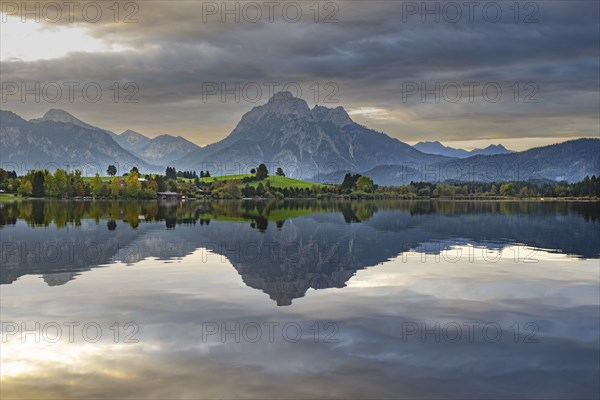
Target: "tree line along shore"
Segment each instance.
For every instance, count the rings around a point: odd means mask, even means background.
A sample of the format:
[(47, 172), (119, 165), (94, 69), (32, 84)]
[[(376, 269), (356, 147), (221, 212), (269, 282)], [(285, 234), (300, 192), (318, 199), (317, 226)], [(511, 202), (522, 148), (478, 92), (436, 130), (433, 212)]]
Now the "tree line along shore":
[(575, 183), (540, 181), (514, 182), (450, 182), (442, 183), (416, 182), (395, 186), (379, 186), (369, 176), (347, 173), (340, 184), (326, 184), (310, 182), (287, 177), (281, 168), (277, 168), (274, 175), (270, 175), (265, 164), (261, 164), (246, 174), (219, 176), (212, 177), (209, 172), (177, 171), (172, 167), (167, 167), (165, 174), (143, 174), (135, 167), (120, 176), (112, 165), (107, 168), (107, 176), (84, 177), (79, 169), (69, 172), (59, 168), (53, 173), (47, 170), (33, 170), (22, 176), (0, 168), (0, 199), (28, 198), (93, 198), (116, 199), (155, 199), (167, 194), (180, 198), (208, 198), (223, 199), (268, 198), (278, 199), (293, 198), (312, 198), (377, 199), (388, 198), (411, 199), (445, 198), (460, 199), (548, 199), (552, 198), (569, 199), (600, 199), (600, 177), (592, 176)]

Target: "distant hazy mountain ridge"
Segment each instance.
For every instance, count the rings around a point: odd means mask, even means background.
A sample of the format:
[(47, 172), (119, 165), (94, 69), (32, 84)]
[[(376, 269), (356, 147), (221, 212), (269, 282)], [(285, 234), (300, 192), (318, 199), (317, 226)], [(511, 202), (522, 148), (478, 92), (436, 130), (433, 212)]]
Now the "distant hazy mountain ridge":
[(179, 159), (187, 155), (200, 147), (193, 143), (179, 136), (175, 137), (170, 135), (161, 135), (154, 138), (140, 150), (136, 152), (140, 157), (150, 162), (151, 160), (162, 165), (169, 165)]
[(113, 139), (122, 147), (127, 150), (135, 153), (141, 150), (150, 143), (151, 139), (141, 134), (131, 130), (127, 130), (119, 134), (113, 133)]
[(412, 146), (416, 149), (424, 153), (441, 155), (454, 158), (466, 158), (475, 155), (486, 155), (509, 154), (513, 152), (513, 151), (506, 149), (502, 144), (495, 145), (493, 144), (483, 149), (474, 149), (470, 151), (450, 147), (442, 144), (438, 141), (432, 141), (428, 142), (420, 142)]
[(362, 173), (369, 176), (377, 183), (383, 185), (391, 185), (413, 181), (441, 181), (488, 182), (541, 180), (575, 182), (592, 175), (600, 176), (600, 139), (592, 139), (584, 138), (508, 154), (492, 155), (488, 156), (480, 155), (459, 159), (450, 159), (438, 164), (415, 169), (402, 165), (393, 165), (379, 166), (369, 170), (362, 171)]

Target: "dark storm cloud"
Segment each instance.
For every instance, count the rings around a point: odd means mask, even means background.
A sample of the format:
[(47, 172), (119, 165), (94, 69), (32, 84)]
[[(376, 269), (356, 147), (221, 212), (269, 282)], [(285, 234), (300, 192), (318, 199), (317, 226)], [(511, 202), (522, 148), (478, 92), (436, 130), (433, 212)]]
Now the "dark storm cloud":
[[(104, 99), (96, 104), (81, 102), (60, 105), (69, 110), (89, 116), (94, 123), (116, 130), (131, 128), (154, 134), (166, 131), (184, 135), (202, 144), (223, 136), (232, 129), (242, 113), (267, 100), (266, 91), (255, 105), (243, 98), (237, 103), (230, 95), (222, 105), (220, 95), (203, 102), (202, 92), (208, 82), (239, 84), (274, 82), (282, 83), (296, 82), (303, 88), (302, 96), (311, 103), (324, 101), (323, 91), (316, 99), (311, 86), (333, 82), (339, 89), (335, 97), (346, 109), (375, 108), (383, 110), (386, 121), (356, 112), (354, 119), (404, 140), (502, 138), (530, 136), (562, 137), (569, 136), (592, 136), (598, 134), (598, 97), (599, 39), (598, 3), (585, 1), (548, 1), (521, 3), (517, 23), (509, 2), (479, 2), (470, 22), (467, 8), (461, 6), (463, 15), (457, 24), (444, 21), (454, 16), (440, 11), (440, 23), (431, 14), (423, 24), (420, 13), (407, 13), (407, 6), (421, 7), (422, 2), (364, 1), (340, 1), (335, 16), (337, 23), (315, 23), (308, 3), (298, 3), (304, 14), (298, 23), (287, 22), (276, 8), (272, 24), (265, 15), (255, 24), (242, 20), (222, 23), (218, 15), (206, 15), (207, 2), (153, 2), (139, 3), (138, 23), (78, 23), (100, 40), (127, 47), (126, 52), (74, 53), (58, 59), (28, 62), (2, 61), (2, 81), (96, 81), (107, 87), (114, 82), (134, 82), (140, 87), (138, 105), (116, 104)], [(420, 95), (402, 99), (403, 83), (412, 82), (429, 86), (469, 82), (499, 83), (503, 87), (502, 100), (492, 104), (483, 99), (481, 90), (476, 91), (474, 104), (462, 98), (459, 102), (422, 103)], [(515, 103), (511, 89), (515, 82), (537, 84), (536, 105)], [(8, 102), (1, 107), (28, 114), (40, 113), (54, 105)], [(487, 22), (481, 10), (489, 3), (503, 11), (497, 23)], [(321, 2), (320, 21), (332, 9), (329, 2)], [(429, 2), (428, 7), (444, 7), (444, 2)], [(107, 113), (117, 115), (109, 123), (104, 121)], [(522, 23), (528, 17), (538, 22)], [(215, 112), (225, 114), (217, 118)]]

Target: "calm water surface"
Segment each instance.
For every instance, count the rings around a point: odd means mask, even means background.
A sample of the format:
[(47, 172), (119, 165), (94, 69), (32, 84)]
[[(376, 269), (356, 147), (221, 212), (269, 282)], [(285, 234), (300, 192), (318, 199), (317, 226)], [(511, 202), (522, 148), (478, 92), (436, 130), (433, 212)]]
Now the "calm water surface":
[(185, 203), (32, 201), (0, 204), (1, 265), (0, 276), (2, 335), (0, 358), (1, 398), (325, 398), (598, 398), (600, 367), (599, 301), (600, 213), (597, 203), (535, 202), (425, 202), (391, 201), (351, 202), (191, 202)]

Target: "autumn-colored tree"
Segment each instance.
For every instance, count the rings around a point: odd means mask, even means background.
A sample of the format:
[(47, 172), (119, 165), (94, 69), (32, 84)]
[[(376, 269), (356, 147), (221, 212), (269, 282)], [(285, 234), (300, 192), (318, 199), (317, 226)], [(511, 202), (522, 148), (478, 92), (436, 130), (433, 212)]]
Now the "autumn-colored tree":
[(148, 182), (148, 189), (152, 190), (156, 192), (158, 191), (158, 183), (154, 180), (152, 180)]
[(72, 195), (80, 197), (83, 197), (85, 194), (85, 183), (83, 179), (82, 174), (80, 170), (75, 170), (73, 174), (71, 176), (71, 181)]
[(516, 187), (514, 183), (510, 182), (511, 183), (506, 183), (501, 185), (500, 190), (500, 195), (505, 196), (514, 196), (516, 192)]
[(45, 175), (44, 180), (44, 190), (45, 196), (50, 197), (58, 197), (58, 194), (56, 186), (56, 181), (53, 175), (47, 171), (44, 171)]
[(119, 183), (119, 178), (115, 177), (113, 177), (111, 184), (111, 195), (113, 198), (117, 198), (119, 195), (120, 190)]
[(54, 174), (54, 184), (56, 188), (57, 196), (60, 197), (64, 197), (68, 195), (68, 185), (67, 176), (66, 172), (62, 169), (57, 169)]
[(128, 175), (127, 177), (125, 191), (127, 197), (137, 197), (139, 194), (141, 190), (141, 184), (139, 181), (138, 175), (132, 170)]
[(31, 196), (32, 192), (32, 185), (30, 181), (28, 180), (24, 180), (21, 184), (18, 190), (18, 193), (23, 196)]
[(357, 180), (355, 185), (358, 191), (368, 192), (367, 193), (372, 191), (374, 186), (372, 179), (366, 176), (360, 176)]
[(96, 173), (91, 182), (92, 193), (94, 197), (98, 197), (102, 195), (103, 186), (104, 184), (102, 180), (102, 179), (98, 173)]

